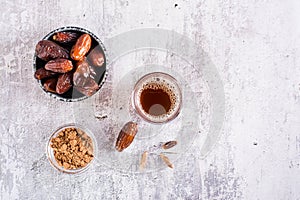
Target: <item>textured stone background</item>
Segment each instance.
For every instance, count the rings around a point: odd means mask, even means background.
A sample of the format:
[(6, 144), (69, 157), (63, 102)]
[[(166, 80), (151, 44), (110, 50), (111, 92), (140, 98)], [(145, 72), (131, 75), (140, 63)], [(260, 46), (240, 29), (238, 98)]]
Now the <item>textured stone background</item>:
[[(267, 1), (215, 1), (161, 1), (157, 0), (147, 1), (127, 1), (123, 0), (107, 1), (25, 1), (1, 1), (0, 14), (0, 50), (0, 90), (1, 96), (0, 103), (0, 199), (300, 199), (300, 51), (299, 1)], [(192, 39), (208, 53), (215, 64), (224, 83), (226, 106), (226, 114), (220, 139), (211, 153), (203, 160), (199, 159), (196, 143), (186, 154), (185, 162), (180, 164), (173, 170), (166, 169), (157, 173), (133, 175), (120, 173), (101, 165), (81, 175), (71, 176), (56, 172), (48, 163), (45, 153), (45, 144), (50, 133), (56, 127), (73, 121), (72, 104), (58, 101), (43, 93), (32, 76), (32, 59), (36, 42), (51, 30), (65, 25), (72, 25), (84, 27), (92, 31), (104, 40), (120, 33), (136, 28), (157, 27), (176, 31)]]

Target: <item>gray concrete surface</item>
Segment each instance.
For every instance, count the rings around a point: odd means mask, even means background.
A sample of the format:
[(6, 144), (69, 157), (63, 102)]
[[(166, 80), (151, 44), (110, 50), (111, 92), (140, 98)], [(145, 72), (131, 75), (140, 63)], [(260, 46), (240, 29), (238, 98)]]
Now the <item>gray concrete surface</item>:
[[(0, 76), (0, 120), (0, 199), (217, 199), (300, 199), (300, 49), (299, 1), (294, 0), (282, 1), (251, 1), (188, 1), (184, 0), (172, 1), (121, 1), (61, 1), (57, 0), (43, 1), (19, 1), (1, 1), (0, 14)], [(32, 61), (36, 42), (50, 31), (66, 25), (80, 26), (91, 30), (104, 41), (124, 32), (139, 28), (156, 27), (175, 31), (191, 39), (207, 53), (215, 65), (223, 82), (225, 94), (225, 116), (220, 138), (210, 153), (203, 160), (200, 154), (198, 140), (175, 163), (175, 170), (165, 169), (151, 173), (137, 174), (120, 172), (99, 162), (90, 170), (82, 174), (72, 176), (55, 171), (47, 161), (45, 147), (49, 134), (60, 125), (74, 121), (74, 104), (58, 101), (43, 93), (33, 78)]]

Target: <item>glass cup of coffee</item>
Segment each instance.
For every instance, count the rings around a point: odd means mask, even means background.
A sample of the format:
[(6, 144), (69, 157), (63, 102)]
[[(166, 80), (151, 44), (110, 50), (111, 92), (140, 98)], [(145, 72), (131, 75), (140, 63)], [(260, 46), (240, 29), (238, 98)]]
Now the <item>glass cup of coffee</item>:
[(181, 90), (178, 83), (176, 79), (170, 75), (162, 72), (154, 72), (144, 76), (140, 79), (139, 79), (134, 88), (132, 95), (132, 103), (135, 110), (139, 116), (143, 119), (148, 122), (155, 123), (165, 123), (170, 121), (176, 118), (180, 112), (181, 106), (182, 97)]

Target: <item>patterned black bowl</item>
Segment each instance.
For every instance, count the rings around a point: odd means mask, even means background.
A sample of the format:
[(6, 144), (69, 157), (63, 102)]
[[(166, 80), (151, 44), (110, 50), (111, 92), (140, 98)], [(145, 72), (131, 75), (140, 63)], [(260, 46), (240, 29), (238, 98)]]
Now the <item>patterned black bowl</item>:
[[(88, 53), (94, 48), (98, 46), (100, 47), (104, 56), (104, 63), (102, 67), (95, 67), (94, 69), (96, 73), (95, 80), (98, 83), (99, 87), (98, 92), (100, 88), (101, 88), (105, 81), (107, 76), (107, 67), (106, 69), (107, 63), (106, 54), (106, 50), (101, 40), (95, 35), (91, 32), (85, 29), (77, 27), (73, 27), (69, 26), (68, 27), (64, 27), (56, 29), (47, 34), (42, 40), (49, 40), (53, 41), (53, 35), (58, 32), (74, 32), (78, 34), (79, 36), (86, 33), (90, 35), (92, 39), (92, 45), (90, 50)], [(45, 90), (44, 86), (43, 85), (45, 81), (46, 80), (37, 80), (38, 83), (43, 90), (45, 92), (51, 96), (57, 99), (67, 102), (75, 102), (83, 100), (88, 98), (88, 96), (86, 96), (78, 91), (72, 86), (66, 93), (62, 94), (53, 93)], [(33, 70), (34, 72), (40, 68), (44, 67), (47, 62), (42, 60), (36, 56), (36, 53), (34, 56), (33, 66)], [(70, 50), (75, 43), (74, 41), (74, 43), (65, 44), (65, 45), (57, 43), (61, 46), (69, 50)], [(73, 61), (73, 65), (75, 66), (75, 64)]]

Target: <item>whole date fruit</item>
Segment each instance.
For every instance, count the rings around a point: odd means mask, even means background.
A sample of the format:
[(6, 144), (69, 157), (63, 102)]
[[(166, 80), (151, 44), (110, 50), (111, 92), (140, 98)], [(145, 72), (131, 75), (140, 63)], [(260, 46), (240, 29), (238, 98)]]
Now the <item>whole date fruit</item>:
[(90, 63), (94, 66), (99, 67), (103, 66), (104, 62), (104, 56), (101, 49), (99, 45), (97, 46), (91, 50), (91, 51), (88, 55), (88, 59)]
[(41, 40), (43, 41), (39, 41), (37, 45), (35, 50), (36, 56), (45, 61), (50, 61), (48, 60), (59, 58), (69, 58), (69, 52), (65, 49), (54, 42), (47, 40)]
[(34, 75), (35, 78), (39, 80), (46, 78), (48, 78), (56, 75), (57, 73), (50, 71), (49, 71), (42, 67), (43, 68), (39, 68), (38, 71), (37, 69)]
[(137, 124), (133, 122), (127, 122), (123, 127), (120, 132), (117, 139), (115, 147), (117, 151), (118, 150), (120, 152), (122, 151), (129, 146), (132, 142), (134, 138), (137, 133), (138, 129)]
[(76, 63), (77, 68), (73, 75), (73, 82), (75, 86), (83, 87), (85, 84), (87, 80), (87, 79), (90, 75), (90, 70), (88, 62), (87, 63), (86, 59), (84, 59)]
[(72, 32), (59, 32), (53, 35), (53, 40), (58, 42), (61, 43), (66, 43), (75, 42), (78, 36), (78, 33)]
[(78, 61), (83, 59), (84, 57), (88, 52), (90, 50), (92, 41), (90, 35), (88, 34), (83, 34), (77, 39), (76, 44), (72, 47), (71, 52), (71, 58), (74, 60)]
[(89, 65), (85, 57), (84, 59), (76, 63), (76, 70), (73, 75), (73, 81), (74, 85), (79, 86), (81, 87), (85, 85), (86, 82), (88, 77), (95, 79), (96, 73), (93, 67)]
[(75, 86), (74, 84), (74, 88), (86, 96), (90, 97), (91, 96), (98, 91), (99, 87), (99, 86), (95, 81), (95, 80), (89, 77), (88, 77), (84, 85), (85, 86)]
[(59, 58), (58, 59), (52, 60), (48, 62), (45, 66), (45, 69), (48, 70), (59, 73), (65, 73), (72, 70), (73, 69), (73, 65), (71, 61), (67, 59)]
[(62, 94), (68, 91), (72, 86), (72, 72), (67, 72), (69, 73), (66, 73), (59, 75), (58, 80), (56, 86), (56, 91), (58, 94)]
[(56, 90), (57, 78), (51, 78), (47, 80), (46, 80), (44, 84), (43, 85), (45, 90), (53, 93), (56, 93)]

